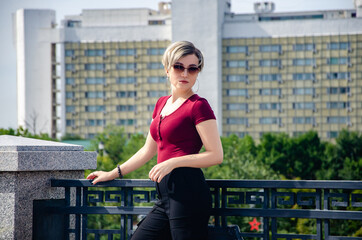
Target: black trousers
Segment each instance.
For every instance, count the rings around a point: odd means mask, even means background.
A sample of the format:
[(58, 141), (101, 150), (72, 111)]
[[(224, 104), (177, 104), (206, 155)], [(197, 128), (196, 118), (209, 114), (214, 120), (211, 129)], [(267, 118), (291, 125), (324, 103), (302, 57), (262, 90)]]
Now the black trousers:
[(159, 200), (151, 211), (138, 225), (138, 227), (131, 239), (134, 240), (207, 240), (207, 229), (211, 206), (211, 194), (201, 169), (193, 168), (177, 168), (163, 178), (161, 182), (156, 184)]

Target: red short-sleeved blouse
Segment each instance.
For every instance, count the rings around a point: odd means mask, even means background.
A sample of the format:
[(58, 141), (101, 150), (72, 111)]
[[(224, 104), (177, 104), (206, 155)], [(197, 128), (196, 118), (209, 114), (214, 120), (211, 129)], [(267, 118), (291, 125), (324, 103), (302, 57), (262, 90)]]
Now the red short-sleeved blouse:
[(175, 157), (198, 153), (202, 146), (202, 141), (196, 129), (196, 125), (201, 122), (211, 119), (216, 119), (212, 109), (206, 99), (199, 97), (196, 93), (189, 98), (177, 109), (169, 115), (162, 118), (160, 114), (170, 96), (161, 97), (157, 102), (153, 114), (153, 120), (150, 126), (150, 134), (157, 143), (158, 147), (158, 157), (157, 162), (160, 163), (173, 157)]

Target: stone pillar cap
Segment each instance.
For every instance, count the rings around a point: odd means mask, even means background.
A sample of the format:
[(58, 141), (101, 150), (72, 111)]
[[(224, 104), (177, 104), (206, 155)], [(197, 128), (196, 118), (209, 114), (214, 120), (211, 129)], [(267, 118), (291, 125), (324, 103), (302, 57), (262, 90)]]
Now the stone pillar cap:
[(2, 135), (0, 137), (0, 171), (47, 171), (70, 170), (74, 170), (95, 169), (97, 164), (96, 158), (97, 154), (96, 152), (82, 151), (84, 150), (83, 146), (71, 144), (27, 138), (14, 136)]

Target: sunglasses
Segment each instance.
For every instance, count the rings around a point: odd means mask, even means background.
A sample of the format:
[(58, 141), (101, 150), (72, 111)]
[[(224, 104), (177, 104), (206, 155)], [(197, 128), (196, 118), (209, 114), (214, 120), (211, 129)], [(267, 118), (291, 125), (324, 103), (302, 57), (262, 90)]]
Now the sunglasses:
[(184, 72), (185, 70), (186, 69), (187, 69), (188, 73), (188, 74), (193, 75), (197, 74), (198, 72), (199, 74), (200, 69), (198, 67), (192, 66), (188, 68), (183, 67), (185, 66), (179, 64), (175, 64), (173, 67), (176, 73), (180, 74)]

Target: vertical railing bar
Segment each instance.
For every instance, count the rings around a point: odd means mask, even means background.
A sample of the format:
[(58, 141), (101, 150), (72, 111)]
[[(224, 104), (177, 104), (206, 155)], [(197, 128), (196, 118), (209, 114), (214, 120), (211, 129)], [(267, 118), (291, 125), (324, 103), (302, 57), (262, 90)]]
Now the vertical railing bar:
[[(323, 209), (328, 211), (329, 209), (329, 194), (330, 190), (328, 189), (324, 189), (324, 196), (323, 203), (324, 201), (323, 208)], [(324, 222), (324, 238), (325, 240), (329, 240), (330, 229), (329, 229), (330, 227), (329, 223), (329, 219), (325, 219)]]
[[(316, 189), (316, 198), (315, 202), (316, 206), (316, 210), (321, 210), (322, 208), (322, 204), (321, 199), (322, 193), (321, 189)], [(321, 219), (317, 219), (317, 240), (322, 240), (323, 238), (323, 230), (322, 221)]]
[[(127, 239), (130, 239), (133, 228), (133, 224), (132, 219), (133, 215), (132, 214), (128, 214), (127, 217)], [(131, 186), (130, 191), (128, 191), (127, 198), (127, 206), (132, 206), (134, 205), (133, 200), (133, 186), (132, 188)]]
[[(87, 222), (88, 214), (84, 214), (82, 218), (82, 240), (86, 240), (87, 238), (87, 228), (88, 230)], [(87, 195), (88, 187), (83, 187), (82, 202), (82, 206), (88, 207)]]
[[(227, 205), (227, 188), (223, 187), (222, 189), (221, 202), (222, 205), (221, 206), (222, 209), (226, 209)], [(221, 219), (222, 223), (221, 221), (221, 226), (223, 227), (227, 227), (227, 216), (222, 216)]]
[[(80, 214), (76, 214), (75, 231), (75, 239), (80, 240), (81, 238), (81, 234), (80, 217), (81, 216)], [(76, 207), (80, 207), (81, 205), (81, 189), (80, 187), (76, 187)]]
[[(66, 240), (69, 240), (70, 228), (69, 230), (70, 226), (70, 215), (68, 214), (66, 214), (65, 219), (65, 224), (64, 228), (65, 226), (66, 236)], [(70, 205), (70, 187), (65, 187), (65, 203), (66, 207), (69, 207)]]
[[(263, 240), (269, 240), (269, 218), (267, 217), (263, 217), (263, 233), (264, 235)], [(268, 209), (270, 205), (270, 196), (269, 198), (270, 190), (268, 188), (264, 188), (264, 200), (263, 207), (264, 209)]]
[[(220, 188), (216, 187), (215, 188), (215, 209), (219, 209), (220, 207)], [(219, 215), (215, 215), (215, 226), (219, 227), (220, 225), (220, 217)]]
[[(121, 227), (120, 225), (121, 229), (119, 230), (121, 230), (120, 237), (121, 240), (125, 240), (126, 231), (125, 224), (125, 215), (123, 214), (121, 214), (120, 223), (121, 221)], [(125, 199), (126, 192), (125, 187), (122, 187), (121, 190), (121, 207), (124, 207), (126, 204), (126, 197)]]
[[(275, 217), (274, 217), (272, 218), (271, 219), (271, 226), (272, 236), (272, 240), (276, 240), (277, 238), (277, 221)], [(276, 190), (277, 189), (273, 188), (271, 190), (271, 207), (269, 208), (274, 209), (276, 209), (276, 200), (275, 196)]]

